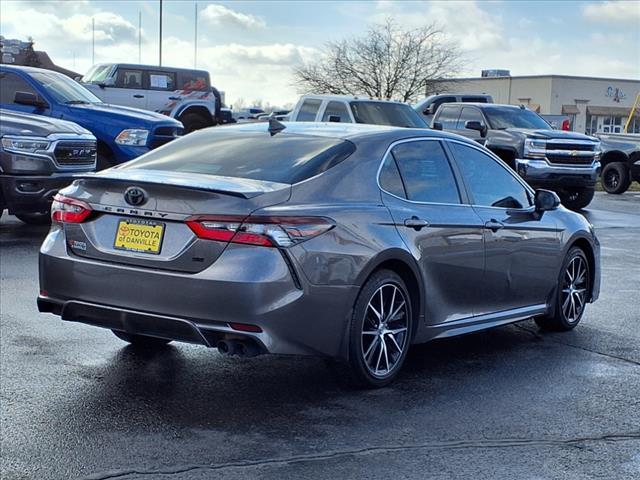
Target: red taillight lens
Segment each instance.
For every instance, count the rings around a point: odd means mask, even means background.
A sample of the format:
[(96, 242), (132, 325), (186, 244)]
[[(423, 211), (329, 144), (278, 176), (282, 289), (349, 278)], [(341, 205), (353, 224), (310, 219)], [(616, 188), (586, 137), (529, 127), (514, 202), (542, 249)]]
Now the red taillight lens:
[(245, 244), (273, 247), (288, 247), (307, 240), (330, 230), (334, 225), (332, 221), (323, 217), (268, 217), (252, 216), (243, 220), (236, 217), (226, 217), (218, 216), (214, 217), (202, 216), (190, 220), (186, 223), (199, 238)]
[(561, 129), (564, 131), (569, 131), (570, 129), (570, 120), (568, 119), (564, 119), (566, 120), (563, 120)]
[(90, 206), (85, 202), (58, 194), (54, 198), (51, 209), (52, 220), (57, 222), (66, 223), (81, 223), (91, 214), (92, 210)]

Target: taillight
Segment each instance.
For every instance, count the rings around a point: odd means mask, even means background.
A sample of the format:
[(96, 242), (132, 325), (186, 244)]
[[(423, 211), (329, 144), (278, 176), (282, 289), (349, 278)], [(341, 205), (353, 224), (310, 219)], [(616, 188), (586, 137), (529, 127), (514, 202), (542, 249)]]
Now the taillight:
[(58, 194), (53, 199), (51, 211), (52, 220), (57, 222), (66, 223), (81, 223), (91, 214), (92, 210), (90, 206), (85, 202)]
[(561, 129), (564, 131), (569, 131), (570, 129), (570, 120), (568, 119), (564, 119), (566, 120), (563, 120)]
[(187, 224), (198, 238), (235, 243), (273, 247), (288, 247), (307, 240), (330, 230), (335, 225), (332, 221), (323, 217), (267, 217), (255, 216), (249, 217), (243, 221), (239, 217), (211, 216), (201, 216), (188, 221)]

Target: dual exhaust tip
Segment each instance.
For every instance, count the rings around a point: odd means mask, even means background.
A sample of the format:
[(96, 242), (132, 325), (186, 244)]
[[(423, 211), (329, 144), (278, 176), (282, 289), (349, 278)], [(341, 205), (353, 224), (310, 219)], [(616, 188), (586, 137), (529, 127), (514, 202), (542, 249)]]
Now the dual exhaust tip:
[(254, 342), (247, 340), (221, 340), (217, 343), (217, 347), (220, 353), (227, 355), (237, 355), (243, 357), (254, 357), (260, 354), (261, 352), (258, 346)]

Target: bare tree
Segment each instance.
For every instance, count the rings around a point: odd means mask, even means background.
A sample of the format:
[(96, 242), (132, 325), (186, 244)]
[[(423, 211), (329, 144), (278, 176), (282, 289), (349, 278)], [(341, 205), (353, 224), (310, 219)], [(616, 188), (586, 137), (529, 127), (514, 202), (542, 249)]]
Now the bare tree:
[(329, 42), (321, 59), (295, 68), (294, 72), (300, 91), (304, 93), (363, 94), (376, 98), (412, 101), (418, 97), (442, 89), (441, 83), (436, 87), (436, 80), (453, 76), (460, 71), (460, 55), (456, 46), (446, 41), (442, 32), (434, 23), (421, 28), (411, 29), (402, 28), (391, 19), (387, 19), (386, 23), (373, 25), (364, 36), (335, 42)]

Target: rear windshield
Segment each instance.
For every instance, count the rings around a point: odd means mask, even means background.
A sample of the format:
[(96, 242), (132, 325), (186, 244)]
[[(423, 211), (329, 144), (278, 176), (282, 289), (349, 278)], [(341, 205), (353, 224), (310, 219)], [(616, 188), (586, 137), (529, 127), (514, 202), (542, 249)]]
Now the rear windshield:
[(427, 128), (426, 124), (413, 108), (406, 104), (378, 102), (354, 101), (349, 104), (351, 105), (354, 116), (357, 123), (384, 125), (401, 127), (422, 128)]
[(252, 179), (257, 180), (293, 184), (314, 176), (325, 171), (346, 159), (356, 148), (353, 143), (340, 139), (282, 133), (271, 136), (266, 132), (234, 132), (232, 127), (197, 131), (150, 152), (137, 159), (122, 165), (121, 169), (139, 169), (181, 172)]

